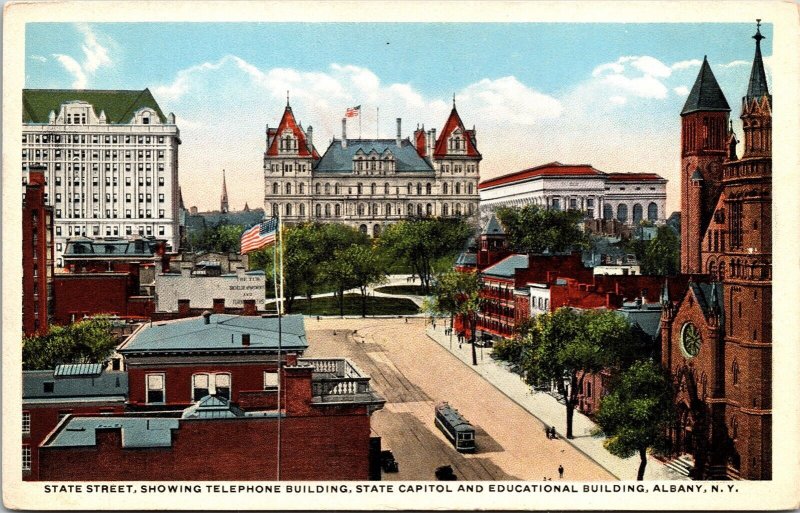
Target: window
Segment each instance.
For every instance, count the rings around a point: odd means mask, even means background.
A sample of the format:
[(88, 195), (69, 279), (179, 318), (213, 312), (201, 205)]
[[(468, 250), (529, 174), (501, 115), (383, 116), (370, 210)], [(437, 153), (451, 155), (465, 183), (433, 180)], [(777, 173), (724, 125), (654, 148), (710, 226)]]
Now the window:
[(278, 387), (278, 376), (277, 372), (264, 371), (264, 389), (269, 390), (274, 389)]
[(165, 403), (165, 374), (146, 374), (146, 381), (147, 403)]
[(22, 411), (22, 433), (24, 434), (28, 434), (30, 433), (31, 421), (30, 412), (26, 411)]
[(226, 399), (230, 399), (230, 374), (224, 373), (214, 375), (215, 395), (226, 398)]
[(609, 204), (604, 204), (603, 209), (603, 219), (608, 220), (612, 219), (613, 217), (613, 207)]
[(160, 186), (164, 186), (165, 182), (164, 177), (158, 177), (158, 185)]
[(209, 374), (195, 374), (192, 378), (192, 387), (193, 385), (192, 400), (194, 401), (198, 401), (209, 394)]
[(643, 218), (643, 210), (642, 206), (638, 203), (636, 203), (633, 207), (633, 220), (634, 224), (638, 224)]
[(658, 218), (658, 208), (656, 204), (657, 203), (651, 202), (648, 206), (648, 220), (652, 221), (656, 221)]
[(551, 204), (552, 209), (558, 211), (561, 209), (560, 204), (560, 199), (558, 198), (553, 198)]
[(27, 471), (31, 470), (31, 450), (30, 445), (22, 445), (22, 470)]
[(44, 382), (43, 385), (43, 392), (46, 393), (53, 393), (54, 391), (54, 382)]
[(628, 216), (628, 209), (626, 204), (619, 204), (617, 207), (617, 219), (621, 222), (627, 222)]

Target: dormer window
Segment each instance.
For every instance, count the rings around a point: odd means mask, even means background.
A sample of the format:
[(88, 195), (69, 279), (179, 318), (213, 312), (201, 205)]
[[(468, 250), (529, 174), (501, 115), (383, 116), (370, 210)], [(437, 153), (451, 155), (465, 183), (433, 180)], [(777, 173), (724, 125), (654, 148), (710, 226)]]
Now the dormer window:
[(462, 131), (458, 128), (453, 131), (448, 141), (448, 151), (451, 153), (466, 153), (466, 140), (464, 135)]

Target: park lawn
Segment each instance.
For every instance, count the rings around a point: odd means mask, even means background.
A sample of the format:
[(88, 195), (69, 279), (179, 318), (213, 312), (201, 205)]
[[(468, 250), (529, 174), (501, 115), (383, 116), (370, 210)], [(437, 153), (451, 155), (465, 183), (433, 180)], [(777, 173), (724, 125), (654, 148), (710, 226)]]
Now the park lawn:
[(386, 286), (380, 287), (375, 289), (375, 291), (382, 293), (397, 295), (411, 295), (422, 296), (426, 295), (422, 286), (418, 285), (395, 285), (391, 286)]
[[(419, 313), (419, 309), (413, 301), (403, 298), (367, 297), (367, 315), (413, 315)], [(305, 315), (340, 315), (337, 298), (330, 296), (311, 299), (310, 303), (307, 299), (296, 299), (293, 304), (292, 313), (301, 313)], [(344, 315), (361, 315), (361, 296), (357, 294), (345, 294), (344, 301)]]

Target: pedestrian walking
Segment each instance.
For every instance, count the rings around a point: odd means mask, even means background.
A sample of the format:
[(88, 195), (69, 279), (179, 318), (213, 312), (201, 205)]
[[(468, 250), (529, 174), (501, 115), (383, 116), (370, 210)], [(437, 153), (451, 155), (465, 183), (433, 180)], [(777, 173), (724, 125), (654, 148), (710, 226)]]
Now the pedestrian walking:
[(559, 478), (561, 479), (563, 478), (564, 472), (564, 467), (561, 465), (560, 464), (558, 468)]

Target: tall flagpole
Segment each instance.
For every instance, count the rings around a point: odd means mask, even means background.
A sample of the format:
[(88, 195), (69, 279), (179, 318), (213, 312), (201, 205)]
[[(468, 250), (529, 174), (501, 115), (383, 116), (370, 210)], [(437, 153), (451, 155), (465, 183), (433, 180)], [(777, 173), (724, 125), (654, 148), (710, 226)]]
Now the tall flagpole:
[(280, 300), (278, 312), (278, 392), (277, 408), (278, 410), (277, 431), (277, 481), (281, 478), (282, 429), (281, 431), (282, 422), (281, 402), (282, 388), (281, 383), (283, 379), (282, 372), (282, 365), (283, 361), (282, 354), (282, 324), (284, 283), (283, 254), (283, 249), (282, 230), (280, 214), (278, 212), (277, 235), (276, 246), (280, 244), (279, 256), (280, 268)]

